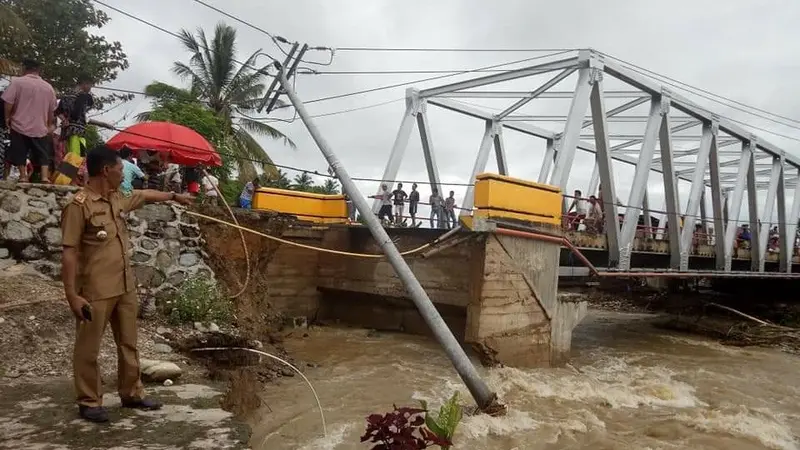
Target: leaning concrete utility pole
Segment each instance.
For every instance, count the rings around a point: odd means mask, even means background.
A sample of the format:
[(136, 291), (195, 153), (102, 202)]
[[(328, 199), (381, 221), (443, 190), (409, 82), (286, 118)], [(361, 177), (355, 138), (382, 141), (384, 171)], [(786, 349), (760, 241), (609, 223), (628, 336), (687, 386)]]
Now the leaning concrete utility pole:
[(466, 385), (481, 411), (495, 403), (496, 394), (491, 392), (446, 324), (419, 282), (385, 230), (339, 160), (310, 117), (301, 101), (293, 89), (281, 65), (276, 60), (279, 80), (285, 92), (314, 140), (341, 183), (344, 191), (351, 198), (374, 238), (378, 243), (406, 289), (417, 308)]

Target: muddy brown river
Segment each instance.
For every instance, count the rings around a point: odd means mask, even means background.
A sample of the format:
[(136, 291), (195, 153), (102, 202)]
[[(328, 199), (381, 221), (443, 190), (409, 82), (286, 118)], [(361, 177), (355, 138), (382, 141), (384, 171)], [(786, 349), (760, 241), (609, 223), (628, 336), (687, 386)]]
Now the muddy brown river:
[[(683, 449), (712, 450), (800, 449), (800, 358), (769, 349), (727, 347), (700, 337), (688, 336), (652, 328), (653, 315), (592, 311), (574, 333), (572, 368), (521, 370), (511, 368), (481, 369), (488, 383), (509, 407), (509, 415), (499, 418), (480, 416), (465, 418), (456, 433), (455, 449), (530, 450), (549, 449)], [(297, 376), (268, 387), (262, 397), (272, 410), (262, 409), (251, 442), (256, 450), (279, 449), (342, 450), (370, 448), (359, 442), (368, 413), (391, 411), (392, 404), (416, 406), (421, 398), (437, 407), (457, 389), (470, 398), (444, 355), (432, 340), (407, 335), (381, 334), (370, 338), (365, 330), (323, 328), (311, 330), (307, 339), (290, 343), (289, 350), (300, 359), (321, 364), (307, 374), (321, 397), (329, 434), (323, 438), (319, 414), (309, 389)]]

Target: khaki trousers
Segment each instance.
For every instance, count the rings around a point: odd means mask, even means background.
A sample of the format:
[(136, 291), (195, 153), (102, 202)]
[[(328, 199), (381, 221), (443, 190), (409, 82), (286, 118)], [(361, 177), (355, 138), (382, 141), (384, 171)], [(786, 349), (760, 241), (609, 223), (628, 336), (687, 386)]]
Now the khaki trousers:
[(143, 398), (144, 394), (140, 377), (139, 356), (137, 348), (137, 326), (138, 298), (135, 291), (114, 298), (92, 301), (92, 322), (77, 321), (76, 337), (73, 357), (74, 383), (78, 404), (93, 407), (102, 405), (101, 373), (97, 361), (106, 324), (110, 323), (117, 348), (118, 362), (118, 393), (123, 400), (134, 400)]

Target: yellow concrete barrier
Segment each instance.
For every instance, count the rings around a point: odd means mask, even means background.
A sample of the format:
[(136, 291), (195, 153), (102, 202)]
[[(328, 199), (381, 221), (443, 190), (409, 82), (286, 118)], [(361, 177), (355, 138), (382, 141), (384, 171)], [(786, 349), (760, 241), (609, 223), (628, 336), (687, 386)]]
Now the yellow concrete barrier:
[(256, 210), (263, 210), (274, 211), (295, 216), (300, 220), (323, 224), (347, 223), (348, 219), (346, 202), (344, 195), (327, 195), (272, 188), (258, 188), (254, 194), (252, 204), (252, 208)]
[(510, 219), (520, 221), (560, 225), (563, 198), (560, 188), (495, 174), (486, 173), (477, 176), (474, 192), (474, 205), (477, 209), (474, 214), (475, 217), (498, 219)]

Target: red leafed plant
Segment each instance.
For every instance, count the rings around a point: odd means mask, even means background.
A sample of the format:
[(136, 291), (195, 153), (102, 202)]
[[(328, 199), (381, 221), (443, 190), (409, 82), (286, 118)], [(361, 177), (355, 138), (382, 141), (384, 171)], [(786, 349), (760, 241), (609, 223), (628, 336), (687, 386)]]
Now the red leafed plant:
[(425, 426), (425, 409), (412, 408), (406, 407), (398, 408), (394, 405), (394, 410), (383, 415), (373, 414), (367, 417), (367, 428), (365, 434), (361, 438), (361, 442), (367, 442), (376, 444), (370, 450), (413, 450), (430, 448), (435, 445), (446, 449), (453, 444), (450, 441), (435, 434)]

